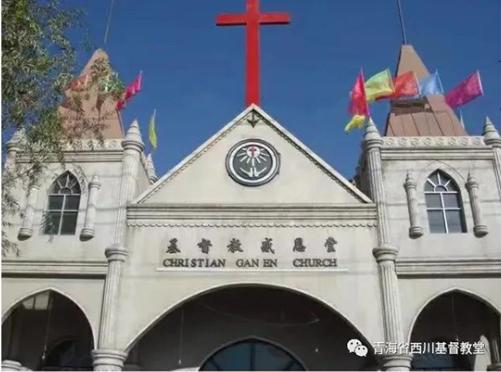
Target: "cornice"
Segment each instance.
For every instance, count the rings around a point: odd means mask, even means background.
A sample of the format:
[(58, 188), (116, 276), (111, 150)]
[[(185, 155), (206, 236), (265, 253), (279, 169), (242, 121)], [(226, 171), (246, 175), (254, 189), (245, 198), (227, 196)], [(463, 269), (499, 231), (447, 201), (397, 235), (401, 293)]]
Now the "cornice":
[(381, 152), (381, 158), (384, 160), (445, 160), (449, 159), (454, 160), (491, 160), (495, 157), (492, 149), (483, 147), (485, 148), (405, 148), (395, 149), (397, 148), (386, 149)]
[(484, 144), (482, 136), (450, 136), (452, 137), (442, 136), (424, 137), (420, 136), (412, 137), (393, 137), (389, 136), (387, 137), (383, 137), (383, 148), (437, 148), (453, 148), (455, 147), (463, 149), (466, 147), (481, 148), (489, 147)]
[(396, 263), (396, 272), (399, 277), (446, 277), (469, 276), (492, 276), (501, 277), (501, 258), (432, 258), (426, 257), (424, 258), (397, 258)]
[[(96, 139), (82, 139), (62, 144), (62, 152), (65, 161), (81, 162), (110, 161), (121, 161), (122, 159), (123, 150), (121, 142), (121, 139), (111, 139), (100, 141)], [(21, 163), (26, 163), (31, 161), (31, 157), (22, 152), (19, 152), (16, 162)], [(48, 154), (46, 159), (43, 160), (46, 162), (60, 162), (60, 160), (56, 154)]]
[(106, 260), (80, 261), (45, 260), (4, 259), (2, 261), (2, 277), (27, 276), (61, 277), (94, 277), (105, 278), (108, 264)]
[(346, 221), (350, 223), (365, 223), (374, 224), (377, 219), (377, 213), (375, 204), (353, 205), (304, 205), (282, 204), (278, 205), (270, 204), (255, 204), (251, 205), (241, 204), (222, 205), (212, 204), (157, 204), (153, 205), (136, 204), (128, 206), (127, 214), (129, 223), (133, 221), (151, 221), (155, 223), (179, 223), (175, 220), (190, 221), (208, 221), (223, 221), (232, 225), (231, 221), (252, 221), (252, 223), (259, 223), (259, 221), (268, 221), (289, 226), (293, 222), (309, 221), (335, 223), (340, 223)]
[(362, 222), (358, 223), (354, 222), (352, 223), (348, 222), (344, 223), (303, 223), (299, 222), (283, 223), (277, 223), (273, 222), (269, 223), (212, 223), (208, 222), (188, 223), (166, 222), (159, 222), (135, 220), (136, 221), (129, 221), (127, 225), (130, 227), (154, 227), (199, 228), (320, 228), (343, 227), (349, 227), (353, 228), (364, 227), (373, 228), (378, 225), (375, 223), (364, 223)]

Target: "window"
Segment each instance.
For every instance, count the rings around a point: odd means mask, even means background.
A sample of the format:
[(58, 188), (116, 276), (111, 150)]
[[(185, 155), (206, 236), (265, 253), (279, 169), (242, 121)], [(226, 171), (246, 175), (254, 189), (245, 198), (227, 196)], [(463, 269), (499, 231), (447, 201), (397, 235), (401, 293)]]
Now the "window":
[(251, 339), (233, 344), (218, 351), (205, 362), (200, 369), (202, 371), (220, 371), (231, 370), (235, 371), (239, 370), (244, 371), (304, 371), (305, 369), (302, 364), (286, 351), (274, 345), (263, 341)]
[(425, 186), (425, 194), (428, 217), (430, 229), (431, 233), (457, 233), (466, 232), (466, 229), (459, 189), (452, 179), (440, 171), (436, 171), (428, 177)]
[(80, 202), (80, 187), (78, 181), (74, 175), (69, 172), (66, 172), (54, 181), (49, 192), (48, 201), (48, 208), (45, 221), (45, 234), (66, 235), (71, 235), (75, 234), (77, 220), (78, 210)]

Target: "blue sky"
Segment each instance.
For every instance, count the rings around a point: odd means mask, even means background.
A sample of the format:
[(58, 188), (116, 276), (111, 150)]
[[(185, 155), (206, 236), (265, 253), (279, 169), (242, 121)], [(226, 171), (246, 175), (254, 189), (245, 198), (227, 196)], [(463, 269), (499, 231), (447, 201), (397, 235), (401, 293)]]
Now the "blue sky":
[[(220, 13), (243, 12), (246, 0), (115, 0), (108, 43), (104, 46), (103, 37), (110, 0), (89, 1), (67, 0), (68, 4), (83, 8), (86, 12), (91, 41), (108, 52), (113, 66), (123, 81), (131, 82), (140, 69), (144, 72), (143, 91), (133, 99), (123, 113), (126, 126), (137, 117), (146, 139), (147, 122), (156, 107), (159, 147), (154, 156), (157, 173), (161, 176), (244, 109), (244, 27), (215, 27), (215, 16)], [(345, 135), (342, 129), (347, 121), (348, 93), (361, 66), (367, 77), (387, 67), (394, 71), (401, 41), (396, 2), (392, 0), (261, 0), (262, 11), (285, 11), (291, 13), (292, 23), (286, 26), (264, 26), (261, 34), (262, 108), (349, 179), (353, 176), (359, 154), (361, 131)], [(463, 112), (467, 129), (471, 135), (480, 135), (485, 116), (490, 116), (499, 128), (501, 121), (501, 63), (501, 2), (497, 0), (402, 0), (408, 37), (430, 70), (438, 69), (445, 89), (451, 88), (477, 68), (481, 71), (485, 95), (465, 106)], [(373, 116), (380, 129), (384, 128), (388, 105), (383, 102), (372, 106)], [(81, 53), (79, 67), (83, 66), (90, 55)]]

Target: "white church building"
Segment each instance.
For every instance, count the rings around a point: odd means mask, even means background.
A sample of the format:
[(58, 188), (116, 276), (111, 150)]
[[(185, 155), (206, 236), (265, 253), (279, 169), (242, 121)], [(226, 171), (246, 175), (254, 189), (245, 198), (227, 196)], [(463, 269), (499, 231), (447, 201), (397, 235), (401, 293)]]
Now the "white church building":
[[(364, 130), (356, 176), (351, 182), (324, 161), (260, 107), (252, 104), (167, 173), (157, 178), (151, 157), (147, 157), (137, 121), (129, 125), (123, 134), (119, 113), (106, 120), (102, 142), (90, 136), (65, 147), (63, 164), (56, 157), (46, 165), (42, 177), (25, 189), (21, 183), (15, 192), (22, 210), (16, 216), (2, 216), (13, 222), (6, 233), (18, 246), (2, 258), (2, 370), (357, 370), (501, 370), (501, 138), (495, 125), (487, 118), (482, 136), (469, 136), (441, 95), (393, 103), (383, 131), (370, 122)], [(411, 45), (403, 45), (396, 73), (414, 71), (419, 79), (429, 73)], [(8, 142), (4, 173), (25, 166), (29, 158), (22, 152), (22, 134), (18, 133)], [(95, 96), (86, 101), (86, 114), (96, 116)], [(97, 51), (84, 69), (84, 74), (96, 58), (108, 58), (103, 51)]]

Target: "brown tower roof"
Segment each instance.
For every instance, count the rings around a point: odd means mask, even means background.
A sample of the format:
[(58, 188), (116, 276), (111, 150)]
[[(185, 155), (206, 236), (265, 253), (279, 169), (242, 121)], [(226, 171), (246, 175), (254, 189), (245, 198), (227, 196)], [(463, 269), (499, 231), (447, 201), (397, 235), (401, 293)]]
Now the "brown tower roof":
[[(387, 121), (385, 133), (386, 136), (463, 136), (468, 135), (460, 123), (455, 113), (446, 103), (443, 95), (434, 95), (416, 99), (408, 99), (391, 101), (391, 106)], [(415, 50), (412, 45), (402, 45), (396, 71), (397, 76), (408, 71), (414, 71), (418, 80), (430, 74), (428, 70)]]
[[(66, 101), (59, 107), (59, 113), (64, 117), (63, 122), (63, 127), (68, 135), (79, 138), (91, 138), (102, 137), (104, 139), (123, 138), (124, 134), (120, 113), (116, 109), (116, 100), (109, 95), (99, 95), (97, 84), (93, 84), (83, 91), (74, 91), (70, 89), (65, 91)], [(109, 57), (105, 51), (101, 49), (97, 49), (93, 54), (78, 77), (82, 77), (91, 73), (92, 67), (97, 60), (103, 59), (109, 62)], [(75, 96), (81, 101), (81, 107), (82, 111), (78, 112), (75, 105), (67, 102), (74, 102)]]

